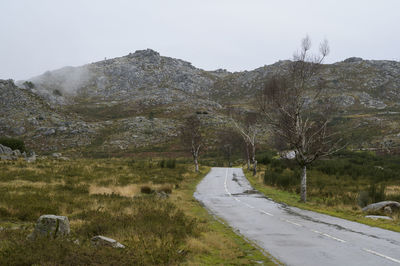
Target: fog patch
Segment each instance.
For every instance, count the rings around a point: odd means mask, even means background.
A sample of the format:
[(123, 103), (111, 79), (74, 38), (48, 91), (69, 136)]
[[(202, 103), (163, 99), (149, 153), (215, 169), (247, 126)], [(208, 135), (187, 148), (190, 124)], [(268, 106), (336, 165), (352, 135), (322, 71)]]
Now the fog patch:
[(85, 66), (75, 67), (64, 67), (60, 69), (52, 71), (48, 71), (41, 75), (28, 80), (34, 83), (35, 89), (41, 91), (45, 90), (50, 93), (59, 92), (63, 95), (67, 94), (71, 95), (75, 95), (79, 89), (88, 85), (92, 75), (86, 64)]

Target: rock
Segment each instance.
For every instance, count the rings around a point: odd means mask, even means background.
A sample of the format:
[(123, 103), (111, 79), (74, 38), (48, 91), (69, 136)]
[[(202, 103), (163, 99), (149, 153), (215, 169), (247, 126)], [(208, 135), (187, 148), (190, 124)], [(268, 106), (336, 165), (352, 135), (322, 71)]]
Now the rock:
[(115, 240), (104, 236), (98, 235), (99, 236), (94, 236), (91, 240), (92, 245), (97, 246), (107, 246), (115, 248), (125, 248), (125, 246)]
[(385, 206), (387, 207), (383, 207), (385, 208), (383, 209), (385, 213), (389, 215), (392, 214), (393, 211), (392, 210), (390, 206)]
[(12, 157), (8, 155), (0, 154), (0, 160), (12, 160)]
[(34, 151), (32, 151), (29, 157), (26, 157), (25, 160), (29, 163), (35, 162), (36, 160), (36, 155)]
[(352, 57), (345, 59), (344, 62), (349, 63), (351, 63), (363, 61), (363, 59), (358, 57)]
[(400, 203), (395, 201), (381, 201), (383, 202), (374, 203), (367, 206), (362, 209), (363, 212), (378, 212), (382, 211), (387, 207), (389, 207), (391, 211), (398, 210), (396, 211), (400, 210)]
[(169, 195), (163, 191), (159, 191), (161, 192), (156, 192), (156, 196), (161, 199), (168, 199), (169, 197)]
[(366, 215), (368, 216), (365, 216), (365, 218), (369, 218), (375, 220), (381, 219), (388, 220), (394, 220), (390, 217), (386, 216), (370, 215)]
[(18, 150), (13, 150), (12, 155), (16, 157), (20, 157), (22, 155), (20, 151), (17, 149)]
[(52, 157), (57, 158), (59, 158), (63, 155), (60, 153), (52, 153)]
[(290, 160), (295, 159), (296, 155), (295, 151), (293, 150), (289, 150), (291, 151), (284, 151), (280, 153), (280, 157), (284, 159), (288, 159)]
[(26, 132), (25, 127), (18, 127), (16, 128), (15, 128), (12, 130), (14, 134), (19, 135), (21, 135), (25, 133)]
[(48, 215), (43, 215), (39, 217), (34, 230), (28, 237), (28, 239), (33, 240), (39, 237), (46, 237), (50, 236), (54, 238), (66, 236), (70, 234), (70, 227), (68, 218), (66, 216)]
[(51, 128), (43, 132), (43, 135), (47, 136), (52, 135), (54, 135), (56, 132), (54, 128)]
[(0, 145), (0, 154), (7, 155), (11, 155), (12, 153), (12, 149), (8, 147), (1, 144)]

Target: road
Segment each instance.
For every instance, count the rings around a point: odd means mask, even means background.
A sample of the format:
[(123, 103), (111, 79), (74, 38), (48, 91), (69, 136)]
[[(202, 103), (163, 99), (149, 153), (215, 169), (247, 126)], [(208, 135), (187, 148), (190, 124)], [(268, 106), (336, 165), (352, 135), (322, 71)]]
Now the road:
[(283, 205), (275, 202), (265, 197), (253, 189), (245, 177), (241, 168), (213, 168), (210, 172), (199, 184), (194, 195), (210, 212), (226, 221), (231, 226), (247, 238), (253, 241), (281, 262), (287, 265), (364, 265), (400, 265), (400, 233), (390, 231), (365, 225), (334, 217)]

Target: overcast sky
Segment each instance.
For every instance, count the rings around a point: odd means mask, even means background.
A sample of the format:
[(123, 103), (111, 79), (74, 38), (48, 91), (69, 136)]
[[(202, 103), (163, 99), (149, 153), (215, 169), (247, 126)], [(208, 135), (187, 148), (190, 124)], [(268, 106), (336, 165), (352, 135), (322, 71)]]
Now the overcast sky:
[(149, 48), (156, 50), (162, 55), (190, 61), (194, 66), (209, 70), (224, 68), (231, 71), (249, 70), (284, 59), (290, 59), (293, 53), (299, 46), (301, 38), (308, 34), (312, 40), (315, 48), (325, 37), (329, 40), (331, 53), (326, 62), (330, 63), (354, 56), (370, 59), (400, 60), (400, 0), (215, 0), (140, 0), (0, 0), (0, 78), (26, 79), (44, 72), (69, 65), (76, 66), (109, 58), (122, 56), (137, 50)]

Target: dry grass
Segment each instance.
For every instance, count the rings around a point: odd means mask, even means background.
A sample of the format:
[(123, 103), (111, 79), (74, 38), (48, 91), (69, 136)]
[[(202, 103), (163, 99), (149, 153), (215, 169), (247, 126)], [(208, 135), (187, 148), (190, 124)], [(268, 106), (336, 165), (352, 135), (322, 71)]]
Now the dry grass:
[(385, 193), (387, 196), (392, 195), (400, 195), (400, 186), (396, 186), (398, 185), (394, 186), (387, 186), (385, 190)]

